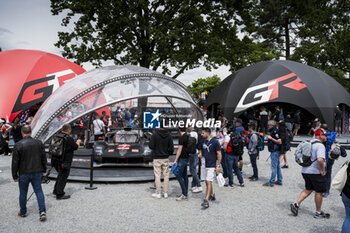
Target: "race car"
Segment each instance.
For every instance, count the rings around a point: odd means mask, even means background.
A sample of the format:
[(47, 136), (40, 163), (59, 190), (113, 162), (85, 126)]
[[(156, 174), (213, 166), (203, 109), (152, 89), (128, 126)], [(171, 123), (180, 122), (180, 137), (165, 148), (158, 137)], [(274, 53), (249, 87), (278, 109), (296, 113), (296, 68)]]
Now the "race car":
[(101, 163), (108, 163), (129, 164), (148, 163), (152, 161), (151, 151), (148, 146), (149, 136), (141, 130), (123, 129), (124, 130), (113, 131), (108, 133), (104, 139), (96, 141), (93, 146), (94, 161)]

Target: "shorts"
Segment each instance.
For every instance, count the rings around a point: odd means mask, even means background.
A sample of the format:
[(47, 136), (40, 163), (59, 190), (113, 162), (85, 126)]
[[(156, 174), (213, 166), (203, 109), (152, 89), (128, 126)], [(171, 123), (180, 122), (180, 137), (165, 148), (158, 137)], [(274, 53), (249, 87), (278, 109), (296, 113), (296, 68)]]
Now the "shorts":
[(305, 181), (305, 189), (308, 190), (312, 190), (318, 193), (325, 193), (327, 190), (327, 181), (326, 176), (322, 176), (321, 174), (302, 174), (303, 177)]
[(300, 124), (294, 124), (294, 128), (296, 129), (300, 129)]
[(255, 120), (249, 120), (249, 124), (257, 126), (257, 121)]
[(206, 168), (201, 171), (203, 172), (202, 175), (204, 180), (213, 182), (215, 177), (215, 168)]
[(340, 128), (341, 128), (341, 126), (342, 120), (335, 120), (335, 127)]

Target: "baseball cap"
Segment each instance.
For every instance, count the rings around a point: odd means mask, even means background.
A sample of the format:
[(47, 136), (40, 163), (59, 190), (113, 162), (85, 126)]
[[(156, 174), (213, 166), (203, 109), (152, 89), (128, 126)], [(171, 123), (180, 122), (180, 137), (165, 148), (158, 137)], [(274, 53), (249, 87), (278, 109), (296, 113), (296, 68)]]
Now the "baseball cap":
[(241, 118), (238, 118), (236, 122), (238, 122), (242, 124), (243, 122)]
[(317, 117), (314, 121), (314, 122), (318, 122), (319, 120)]
[(322, 129), (321, 128), (317, 129), (314, 133), (314, 135), (319, 136), (320, 135), (324, 135), (326, 132)]

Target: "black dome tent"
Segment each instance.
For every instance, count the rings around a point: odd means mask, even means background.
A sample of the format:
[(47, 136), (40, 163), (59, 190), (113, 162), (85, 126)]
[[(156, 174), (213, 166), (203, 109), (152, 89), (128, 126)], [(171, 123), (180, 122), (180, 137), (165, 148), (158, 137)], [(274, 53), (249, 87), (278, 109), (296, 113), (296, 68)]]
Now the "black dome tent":
[(350, 95), (340, 84), (327, 74), (317, 69), (294, 61), (277, 60), (271, 61), (260, 62), (239, 70), (226, 78), (221, 84), (214, 89), (206, 102), (206, 106), (209, 107), (220, 103), (226, 117), (232, 119), (233, 116), (243, 112), (252, 107), (263, 104), (278, 103), (285, 103), (295, 105), (306, 110), (326, 123), (332, 128), (334, 124), (333, 117), (336, 105), (344, 104), (350, 107)]

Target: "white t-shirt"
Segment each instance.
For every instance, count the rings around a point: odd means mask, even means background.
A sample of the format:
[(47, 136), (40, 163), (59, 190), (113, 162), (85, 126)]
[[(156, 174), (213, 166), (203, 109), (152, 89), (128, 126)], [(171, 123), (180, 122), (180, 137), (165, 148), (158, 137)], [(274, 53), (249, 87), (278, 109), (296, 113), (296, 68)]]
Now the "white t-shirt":
[(318, 139), (312, 139), (311, 142), (318, 141), (321, 143), (316, 143), (312, 144), (311, 151), (311, 160), (314, 161), (309, 167), (303, 167), (302, 169), (302, 173), (307, 174), (321, 174), (321, 173), (317, 160), (317, 158), (321, 158), (325, 159), (326, 158), (326, 154), (325, 147)]
[(103, 134), (103, 129), (105, 125), (104, 126), (104, 122), (99, 119), (97, 119), (93, 121), (94, 131), (94, 135), (99, 135)]

